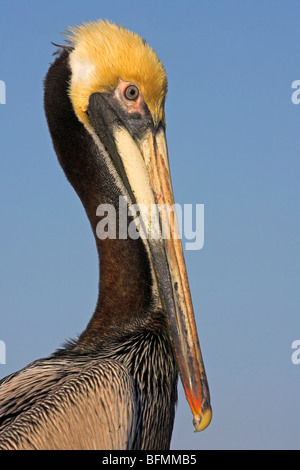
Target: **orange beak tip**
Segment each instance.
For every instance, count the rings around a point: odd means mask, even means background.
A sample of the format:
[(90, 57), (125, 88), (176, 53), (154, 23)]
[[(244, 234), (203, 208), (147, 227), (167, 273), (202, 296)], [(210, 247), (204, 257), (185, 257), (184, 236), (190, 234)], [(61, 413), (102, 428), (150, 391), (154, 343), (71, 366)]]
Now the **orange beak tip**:
[(211, 408), (207, 408), (201, 416), (194, 416), (193, 424), (195, 428), (195, 431), (193, 432), (198, 432), (202, 431), (208, 427), (212, 419), (212, 412)]

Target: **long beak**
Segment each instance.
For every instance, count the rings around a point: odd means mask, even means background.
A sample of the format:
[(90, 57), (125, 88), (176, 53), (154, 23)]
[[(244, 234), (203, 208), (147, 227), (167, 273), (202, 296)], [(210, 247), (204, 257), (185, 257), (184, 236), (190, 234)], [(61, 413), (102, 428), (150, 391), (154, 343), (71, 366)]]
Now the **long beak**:
[[(148, 130), (142, 139), (136, 143), (125, 128), (119, 125), (114, 131), (114, 137), (119, 155), (123, 163), (125, 172), (137, 203), (146, 206), (149, 214), (150, 204), (159, 205), (159, 218), (154, 225), (152, 219), (150, 235), (147, 237), (159, 286), (168, 317), (171, 336), (177, 360), (178, 367), (185, 393), (194, 417), (193, 421), (196, 431), (204, 430), (210, 423), (212, 416), (208, 384), (198, 339), (184, 257), (177, 224), (176, 214), (170, 209), (174, 206), (174, 201), (169, 169), (167, 148), (164, 130), (161, 126), (155, 134), (153, 130)], [(144, 225), (149, 227), (149, 220), (145, 220)]]
[[(174, 203), (168, 160), (168, 154), (164, 130), (161, 125), (156, 131), (152, 125), (137, 132), (134, 124), (135, 136), (129, 132), (110, 104), (111, 98), (100, 93), (96, 93), (90, 96), (89, 112), (88, 116), (93, 129), (105, 146), (116, 170), (133, 203), (137, 203), (141, 207), (146, 208), (147, 215), (153, 214), (152, 207), (160, 207), (158, 214), (150, 224), (151, 228), (148, 232), (149, 236), (144, 241), (148, 244), (162, 300), (168, 316), (170, 333), (184, 390), (194, 417), (194, 424), (196, 431), (204, 430), (210, 423), (212, 415), (208, 385), (198, 339), (182, 246), (177, 225), (176, 215), (169, 212)], [(144, 218), (141, 210), (144, 227), (149, 228), (149, 218)]]

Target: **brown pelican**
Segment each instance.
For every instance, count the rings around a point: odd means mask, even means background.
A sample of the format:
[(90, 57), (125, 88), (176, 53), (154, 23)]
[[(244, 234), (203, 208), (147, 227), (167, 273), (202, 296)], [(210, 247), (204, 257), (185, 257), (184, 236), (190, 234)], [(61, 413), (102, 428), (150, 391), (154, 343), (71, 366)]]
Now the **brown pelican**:
[[(181, 242), (177, 234), (175, 217), (166, 217), (167, 208), (174, 204), (171, 184), (166, 143), (164, 106), (167, 89), (165, 70), (152, 48), (138, 35), (109, 22), (100, 21), (69, 29), (66, 40), (45, 78), (45, 112), (55, 151), (67, 178), (83, 203), (95, 237), (100, 263), (99, 297), (93, 316), (82, 334), (49, 357), (37, 360), (21, 370), (0, 381), (0, 449), (169, 449), (177, 398), (177, 374), (178, 370), (194, 419), (194, 427), (199, 431), (207, 427), (211, 419), (209, 392), (197, 335)], [(155, 236), (124, 236), (124, 229), (121, 225), (120, 197), (124, 198), (128, 207), (136, 203), (147, 209), (158, 204), (163, 208), (157, 218), (153, 217)], [(114, 207), (117, 220), (117, 237), (97, 232), (100, 208)], [(126, 227), (132, 222), (136, 224), (136, 233), (141, 233), (141, 226), (148, 223), (144, 214), (139, 218), (130, 213)], [(162, 236), (168, 220), (171, 237)]]

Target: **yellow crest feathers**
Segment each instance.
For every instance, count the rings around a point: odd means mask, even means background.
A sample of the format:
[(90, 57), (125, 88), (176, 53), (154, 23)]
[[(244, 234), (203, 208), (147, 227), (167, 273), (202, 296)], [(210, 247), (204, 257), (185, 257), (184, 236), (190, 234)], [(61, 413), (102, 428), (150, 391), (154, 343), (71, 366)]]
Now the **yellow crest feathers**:
[(108, 92), (114, 90), (118, 84), (119, 79), (135, 83), (140, 89), (153, 118), (156, 123), (164, 119), (164, 103), (167, 90), (167, 80), (165, 70), (153, 49), (137, 34), (107, 21), (97, 21), (70, 28), (66, 36), (74, 49), (70, 54), (70, 65), (72, 72), (69, 93), (74, 109), (78, 117), (83, 123), (88, 124), (88, 119), (86, 115), (90, 94), (97, 92)]

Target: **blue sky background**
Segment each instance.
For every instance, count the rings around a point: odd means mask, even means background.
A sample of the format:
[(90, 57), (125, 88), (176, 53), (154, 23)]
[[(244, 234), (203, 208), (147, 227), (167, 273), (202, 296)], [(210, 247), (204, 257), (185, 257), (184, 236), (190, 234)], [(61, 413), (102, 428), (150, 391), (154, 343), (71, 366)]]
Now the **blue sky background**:
[(7, 89), (6, 104), (0, 106), (0, 248), (1, 258), (0, 281), (0, 339), (6, 342), (7, 364), (0, 366), (0, 378), (18, 369), (35, 359), (49, 355), (67, 338), (73, 337), (84, 329), (94, 309), (97, 297), (98, 271), (96, 251), (90, 227), (80, 202), (62, 173), (51, 145), (43, 110), (43, 80), (55, 49), (50, 42), (62, 42), (61, 32), (68, 26), (100, 18), (107, 18), (141, 34), (156, 51), (166, 68), (169, 81), (169, 92), (166, 106), (168, 142), (175, 198), (180, 204), (205, 204), (205, 243), (202, 250), (185, 252), (200, 341), (210, 385), (214, 417), (210, 427), (202, 433), (193, 433), (192, 416), (181, 390), (171, 449), (299, 449), (300, 393), (300, 367), (292, 364), (292, 342), (300, 337), (299, 251), (300, 245), (299, 177), (300, 173), (299, 130), (300, 105), (291, 104), (292, 82), (300, 79), (300, 5), (298, 1), (183, 1), (51, 0), (2, 0), (0, 7), (0, 79), (5, 81)]

